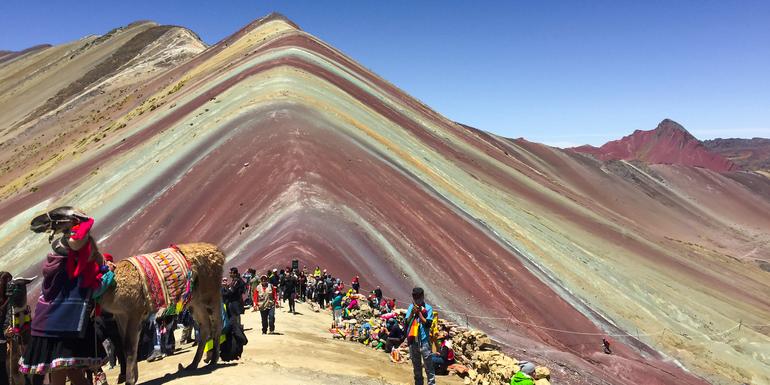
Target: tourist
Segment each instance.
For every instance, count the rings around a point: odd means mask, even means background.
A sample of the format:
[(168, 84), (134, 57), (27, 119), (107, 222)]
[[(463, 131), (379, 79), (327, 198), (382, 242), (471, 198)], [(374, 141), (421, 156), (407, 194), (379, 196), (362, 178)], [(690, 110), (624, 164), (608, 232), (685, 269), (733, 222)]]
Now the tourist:
[(609, 339), (605, 337), (605, 338), (602, 339), (602, 344), (604, 351), (605, 354), (611, 354), (612, 352), (610, 346), (611, 345)]
[[(95, 320), (96, 324), (97, 340), (104, 345), (107, 352), (110, 368), (111, 369), (115, 367), (117, 362), (120, 366), (120, 373), (117, 379), (119, 383), (125, 381), (126, 369), (126, 359), (125, 352), (116, 319), (115, 320), (114, 315), (106, 311), (102, 310), (100, 315)], [(111, 254), (107, 253), (103, 253), (104, 260), (110, 271), (114, 271), (115, 267), (114, 260)]]
[(278, 276), (278, 298), (277, 307), (282, 307), (284, 301), (286, 302), (285, 292), (286, 278), (286, 272), (284, 269), (280, 269)]
[(299, 300), (303, 302), (305, 301), (306, 297), (307, 281), (307, 277), (305, 273), (306, 272), (300, 272), (298, 275), (298, 283), (299, 281), (298, 290)]
[(262, 334), (267, 334), (268, 330), (271, 334), (274, 333), (275, 327), (275, 299), (273, 287), (268, 281), (268, 277), (264, 274), (260, 279), (260, 284), (256, 289), (254, 296), (255, 296), (255, 305), (259, 308), (262, 325)]
[[(154, 313), (149, 315), (149, 319), (150, 327), (152, 331), (152, 339), (153, 349), (151, 354), (147, 358), (147, 362), (153, 362), (161, 360), (166, 357), (162, 348), (162, 343), (161, 328), (159, 325), (158, 313)], [(226, 279), (223, 279), (223, 286), (227, 285)]]
[(313, 276), (316, 278), (320, 278), (321, 276), (321, 270), (319, 266), (316, 266), (316, 267), (314, 271)]
[(377, 286), (375, 290), (373, 292), (377, 300), (378, 306), (379, 308), (379, 305), (382, 301), (383, 297), (383, 293), (380, 287), (381, 286)]
[(327, 290), (326, 295), (326, 299), (327, 303), (331, 303), (332, 298), (333, 299), (335, 291), (335, 282), (331, 275), (326, 274), (325, 282), (326, 290)]
[(103, 258), (90, 234), (94, 220), (76, 211), (69, 219), (70, 228), (59, 238), (52, 242), (52, 251), (48, 255), (42, 269), (43, 279), (42, 290), (35, 309), (35, 316), (32, 321), (30, 341), (19, 363), (19, 371), (24, 374), (31, 375), (32, 382), (42, 384), (44, 376), (50, 373), (50, 385), (64, 385), (68, 378), (73, 385), (88, 385), (86, 370), (95, 370), (105, 363), (106, 355), (102, 346), (96, 342), (96, 334), (92, 317), (94, 304), (90, 294), (101, 286), (101, 273), (108, 270), (103, 265)]
[(511, 378), (510, 385), (534, 385), (534, 381), (532, 376), (535, 371), (535, 367), (533, 363), (527, 362), (519, 362), (520, 370)]
[(223, 290), (223, 302), (227, 308), (228, 318), (235, 324), (241, 325), (241, 315), (244, 311), (243, 295), (246, 293), (245, 284), (241, 278), (238, 270), (235, 266), (230, 269), (230, 280)]
[(388, 330), (388, 336), (386, 341), (385, 350), (388, 354), (393, 350), (391, 349), (397, 348), (403, 343), (404, 337), (404, 332), (403, 330), (395, 318), (392, 318), (387, 321), (386, 325)]
[(295, 272), (290, 272), (292, 273), (287, 274), (284, 280), (284, 299), (287, 299), (289, 304), (289, 313), (296, 314), (295, 308), (296, 294), (298, 283), (298, 279)]
[(438, 353), (434, 353), (431, 358), (433, 362), (435, 375), (436, 374), (444, 375), (448, 374), (448, 366), (455, 364), (455, 357), (454, 352), (452, 348), (452, 340), (447, 338), (445, 336), (440, 339), (441, 340), (440, 349)]
[(305, 295), (306, 299), (310, 302), (312, 308), (312, 304), (313, 304), (315, 299), (314, 295), (316, 282), (316, 278), (312, 275), (310, 275), (306, 277), (307, 281), (306, 282), (306, 291)]
[(431, 306), (425, 302), (423, 288), (415, 287), (412, 292), (413, 303), (409, 307), (406, 314), (407, 339), (409, 344), (411, 358), (413, 366), (415, 385), (423, 385), (423, 365), (425, 371), (428, 385), (435, 385), (435, 376), (433, 368), (433, 362), (431, 358), (432, 353), (430, 343), (429, 332), (433, 319), (433, 310)]
[(252, 268), (249, 268), (246, 273), (244, 273), (242, 277), (244, 281), (245, 287), (245, 307), (253, 306), (252, 293), (254, 283), (257, 279), (256, 274), (256, 270)]
[(325, 309), (326, 297), (327, 290), (325, 281), (323, 278), (319, 278), (316, 283), (315, 293), (315, 297), (319, 306), (319, 310)]
[(332, 312), (333, 318), (333, 327), (338, 327), (341, 321), (343, 305), (342, 304), (343, 296), (338, 290), (333, 294), (335, 295), (330, 304), (332, 306), (333, 314)]

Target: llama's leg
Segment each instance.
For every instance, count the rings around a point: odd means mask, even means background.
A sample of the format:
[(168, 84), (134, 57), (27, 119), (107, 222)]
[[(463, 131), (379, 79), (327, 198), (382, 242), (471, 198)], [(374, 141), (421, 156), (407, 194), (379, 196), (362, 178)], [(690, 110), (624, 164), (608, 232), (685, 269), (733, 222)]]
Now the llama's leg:
[(141, 328), (141, 320), (145, 317), (142, 315), (136, 315), (132, 316), (126, 316), (126, 320), (119, 320), (119, 324), (122, 330), (123, 344), (126, 360), (126, 383), (129, 385), (135, 385), (138, 380), (138, 365), (137, 360), (138, 350), (138, 346)]
[[(222, 318), (220, 313), (212, 309), (212, 312), (206, 312), (210, 314), (209, 318), (211, 323), (211, 333), (213, 340), (213, 352), (212, 358), (209, 364), (213, 366), (218, 362), (220, 351), (220, 338), (222, 331)], [(219, 301), (215, 300), (207, 303), (217, 306), (217, 304), (220, 305), (214, 309), (221, 309), (221, 297), (217, 297)]]
[(184, 369), (188, 370), (192, 370), (197, 368), (203, 355), (203, 351), (208, 340), (211, 336), (209, 317), (205, 309), (205, 305), (198, 306), (191, 306), (193, 318), (198, 325), (200, 334), (200, 338), (198, 342), (195, 355), (191, 364)]

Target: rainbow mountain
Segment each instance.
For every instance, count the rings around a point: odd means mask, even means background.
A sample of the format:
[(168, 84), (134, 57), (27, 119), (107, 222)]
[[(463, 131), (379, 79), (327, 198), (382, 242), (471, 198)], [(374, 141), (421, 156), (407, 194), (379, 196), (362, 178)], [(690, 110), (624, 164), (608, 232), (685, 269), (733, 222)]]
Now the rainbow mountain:
[[(94, 216), (101, 248), (120, 258), (190, 241), (215, 242), (227, 252), (229, 266), (268, 268), (299, 259), (310, 268), (320, 264), (343, 278), (361, 275), (363, 287), (383, 286), (386, 295), (407, 299), (412, 286), (421, 285), (442, 316), (483, 329), (517, 356), (551, 366), (555, 384), (639, 384), (770, 383), (770, 183), (763, 173), (608, 159), (500, 136), (451, 121), (277, 13), (257, 20), (211, 47), (186, 28), (141, 22), (62, 45), (2, 54), (0, 65), (0, 259), (3, 269), (18, 274), (36, 274), (49, 246), (46, 239), (27, 230), (32, 217), (56, 206), (73, 205)], [(613, 339), (614, 354), (605, 356), (600, 347), (603, 335)]]

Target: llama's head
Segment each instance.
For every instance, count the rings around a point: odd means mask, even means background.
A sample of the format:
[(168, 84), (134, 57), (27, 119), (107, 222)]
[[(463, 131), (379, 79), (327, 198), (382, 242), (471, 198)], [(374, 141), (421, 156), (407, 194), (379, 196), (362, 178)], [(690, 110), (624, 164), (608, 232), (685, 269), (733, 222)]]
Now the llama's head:
[(36, 279), (37, 276), (30, 278), (25, 278), (21, 277), (13, 279), (7, 283), (5, 295), (8, 299), (10, 305), (16, 308), (22, 308), (26, 306), (27, 302), (27, 285)]
[(34, 218), (30, 225), (30, 230), (37, 233), (41, 233), (49, 231), (53, 234), (66, 231), (82, 221), (88, 220), (88, 216), (81, 211), (70, 206), (63, 206), (40, 215)]

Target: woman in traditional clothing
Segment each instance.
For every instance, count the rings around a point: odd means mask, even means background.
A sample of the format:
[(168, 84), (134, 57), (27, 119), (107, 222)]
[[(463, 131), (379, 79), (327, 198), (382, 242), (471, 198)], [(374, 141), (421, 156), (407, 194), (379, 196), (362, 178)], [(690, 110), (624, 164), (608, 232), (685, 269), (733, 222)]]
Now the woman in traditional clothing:
[(7, 352), (7, 339), (8, 329), (11, 324), (11, 320), (10, 307), (8, 303), (10, 299), (6, 295), (7, 287), (12, 278), (11, 274), (3, 270), (0, 274), (0, 385), (8, 385), (10, 373), (7, 372), (9, 368), (8, 363), (9, 358)]
[[(97, 341), (93, 318), (96, 309), (92, 297), (93, 293), (99, 289), (101, 284), (101, 276), (107, 269), (90, 233), (94, 220), (78, 211), (71, 210), (72, 215), (68, 215), (63, 236), (51, 242), (53, 251), (49, 253), (43, 267), (43, 283), (32, 323), (31, 340), (19, 364), (19, 371), (33, 376), (33, 383), (41, 384), (45, 374), (50, 374), (50, 385), (64, 385), (68, 378), (73, 385), (88, 385), (86, 370), (95, 369), (104, 364), (106, 355), (102, 346)], [(52, 213), (45, 214), (50, 218)]]

